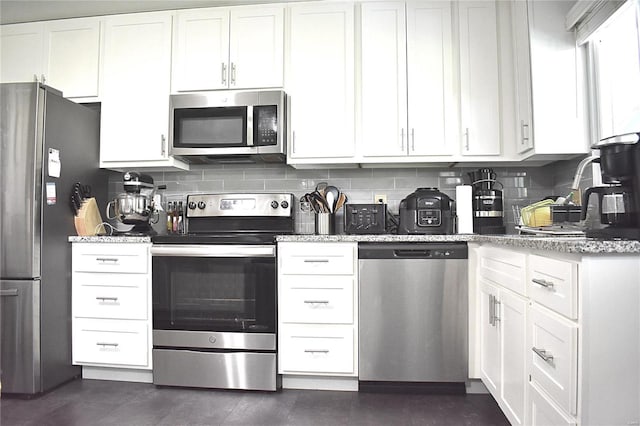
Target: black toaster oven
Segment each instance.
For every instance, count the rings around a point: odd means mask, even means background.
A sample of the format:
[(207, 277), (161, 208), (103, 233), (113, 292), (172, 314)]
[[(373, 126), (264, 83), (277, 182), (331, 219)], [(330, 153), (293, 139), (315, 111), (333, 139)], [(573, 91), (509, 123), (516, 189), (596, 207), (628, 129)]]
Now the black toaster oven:
[(382, 234), (386, 233), (387, 212), (387, 204), (346, 204), (344, 214), (344, 230), (346, 234)]

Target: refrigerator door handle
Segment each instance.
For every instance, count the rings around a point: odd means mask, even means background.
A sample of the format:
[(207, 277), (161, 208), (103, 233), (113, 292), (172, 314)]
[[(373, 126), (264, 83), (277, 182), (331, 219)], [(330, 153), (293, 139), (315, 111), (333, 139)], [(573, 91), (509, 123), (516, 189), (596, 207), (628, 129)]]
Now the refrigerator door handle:
[(9, 289), (7, 290), (0, 290), (0, 297), (18, 296), (18, 289)]

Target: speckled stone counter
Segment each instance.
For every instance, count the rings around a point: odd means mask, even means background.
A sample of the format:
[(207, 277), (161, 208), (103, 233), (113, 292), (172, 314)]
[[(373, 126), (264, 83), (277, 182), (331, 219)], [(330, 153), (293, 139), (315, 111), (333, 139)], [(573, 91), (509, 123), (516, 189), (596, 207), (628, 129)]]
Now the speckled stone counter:
[(151, 236), (69, 236), (67, 241), (74, 243), (151, 243)]
[(579, 237), (560, 237), (517, 235), (484, 235), (462, 234), (460, 235), (283, 235), (277, 237), (277, 241), (283, 242), (287, 241), (310, 242), (477, 242), (486, 243), (537, 250), (544, 250), (582, 254), (621, 254), (625, 253), (634, 254), (640, 254), (640, 241), (610, 240), (606, 241)]

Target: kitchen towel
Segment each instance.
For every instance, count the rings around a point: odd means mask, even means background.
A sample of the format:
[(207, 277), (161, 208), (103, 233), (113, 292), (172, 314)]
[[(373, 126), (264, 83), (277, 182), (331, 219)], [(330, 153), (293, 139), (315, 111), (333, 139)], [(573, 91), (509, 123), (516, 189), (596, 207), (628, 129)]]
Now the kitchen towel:
[(456, 188), (456, 202), (457, 224), (457, 234), (468, 234), (473, 233), (473, 210), (472, 187), (469, 185), (458, 185)]

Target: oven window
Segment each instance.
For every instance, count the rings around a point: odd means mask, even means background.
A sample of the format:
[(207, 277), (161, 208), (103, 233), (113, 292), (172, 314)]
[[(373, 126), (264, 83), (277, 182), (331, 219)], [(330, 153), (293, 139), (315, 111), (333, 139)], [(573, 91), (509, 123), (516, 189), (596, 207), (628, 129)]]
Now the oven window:
[(247, 146), (247, 107), (225, 107), (223, 108), (191, 108), (175, 109), (174, 114), (174, 147), (198, 147), (202, 148), (213, 147), (230, 147)]
[(160, 330), (229, 331), (263, 333), (274, 333), (276, 318), (276, 265), (275, 258), (218, 258), (178, 257), (154, 257), (152, 277), (153, 297), (153, 328)]

